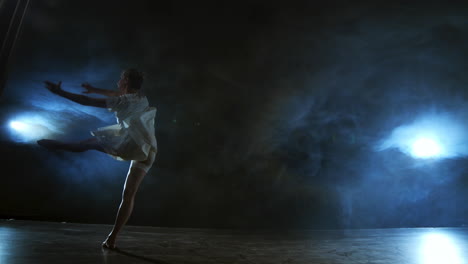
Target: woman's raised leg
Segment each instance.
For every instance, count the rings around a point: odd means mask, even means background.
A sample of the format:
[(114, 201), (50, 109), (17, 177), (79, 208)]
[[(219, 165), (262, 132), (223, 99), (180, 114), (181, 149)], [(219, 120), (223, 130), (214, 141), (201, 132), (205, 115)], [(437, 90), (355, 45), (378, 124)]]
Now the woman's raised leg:
[(61, 150), (73, 152), (83, 152), (89, 150), (95, 150), (100, 151), (106, 153), (106, 152), (102, 146), (98, 144), (97, 139), (93, 137), (94, 138), (89, 138), (85, 140), (77, 142), (63, 142), (55, 140), (46, 139), (38, 140), (37, 142), (39, 145), (52, 150)]

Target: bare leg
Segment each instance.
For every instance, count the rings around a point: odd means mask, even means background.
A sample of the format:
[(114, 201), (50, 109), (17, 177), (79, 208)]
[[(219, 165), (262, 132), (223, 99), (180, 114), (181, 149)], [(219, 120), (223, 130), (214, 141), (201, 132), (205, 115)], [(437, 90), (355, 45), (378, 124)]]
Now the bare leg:
[(89, 150), (95, 150), (100, 151), (106, 153), (106, 152), (98, 143), (96, 138), (90, 138), (85, 140), (77, 142), (61, 142), (61, 141), (45, 139), (39, 140), (37, 142), (39, 145), (52, 150), (63, 150), (73, 152), (83, 152)]
[[(114, 226), (107, 239), (103, 242), (103, 246), (111, 249), (115, 248), (115, 243), (117, 236), (129, 218), (133, 210), (134, 202), (136, 194), (141, 182), (146, 174), (146, 173), (143, 169), (136, 167), (130, 167), (126, 179), (122, 196), (122, 200), (118, 211)], [(83, 152), (89, 150), (96, 150), (107, 153), (97, 142), (96, 138), (91, 138), (79, 142), (69, 143), (45, 139), (37, 141), (38, 144), (49, 149), (56, 149), (74, 152)]]
[(111, 249), (115, 248), (116, 239), (123, 226), (125, 225), (131, 214), (133, 209), (135, 197), (140, 184), (146, 174), (144, 170), (134, 167), (130, 167), (127, 176), (125, 183), (121, 203), (117, 215), (114, 226), (107, 239), (103, 242), (103, 246)]

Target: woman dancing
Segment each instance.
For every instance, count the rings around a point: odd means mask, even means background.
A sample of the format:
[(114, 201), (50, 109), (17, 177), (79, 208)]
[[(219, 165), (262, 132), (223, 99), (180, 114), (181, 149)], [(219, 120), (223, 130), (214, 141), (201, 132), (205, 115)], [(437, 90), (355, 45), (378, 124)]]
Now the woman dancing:
[(117, 236), (127, 221), (132, 212), (136, 193), (142, 180), (154, 162), (157, 150), (157, 146), (154, 128), (154, 122), (156, 111), (155, 107), (149, 107), (147, 98), (141, 92), (141, 87), (143, 80), (143, 74), (134, 69), (129, 69), (122, 72), (121, 77), (117, 84), (118, 91), (95, 88), (86, 82), (81, 86), (86, 89), (83, 93), (94, 93), (109, 96), (105, 99), (88, 97), (83, 95), (66, 92), (61, 87), (61, 81), (57, 84), (45, 80), (46, 88), (53, 93), (80, 104), (90, 106), (105, 108), (115, 113), (117, 120), (117, 124), (100, 128), (91, 132), (94, 137), (78, 142), (63, 142), (54, 140), (44, 139), (37, 141), (38, 144), (49, 149), (76, 152), (81, 152), (89, 150), (96, 150), (110, 155), (119, 160), (131, 160), (123, 191), (122, 200), (116, 218), (114, 227), (101, 246), (114, 250)]

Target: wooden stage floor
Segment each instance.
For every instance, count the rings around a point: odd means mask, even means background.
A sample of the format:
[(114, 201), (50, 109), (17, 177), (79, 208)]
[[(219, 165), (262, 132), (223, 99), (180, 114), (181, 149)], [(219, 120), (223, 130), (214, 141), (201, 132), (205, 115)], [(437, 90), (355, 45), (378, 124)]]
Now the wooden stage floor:
[(119, 251), (103, 250), (100, 245), (112, 226), (102, 225), (0, 220), (0, 264), (71, 263), (91, 264), (96, 263), (152, 263), (169, 264), (188, 263), (219, 264), (226, 263), (231, 264), (238, 263), (247, 264), (268, 263), (289, 264), (308, 263), (329, 264), (333, 263), (392, 264), (468, 264), (468, 228), (420, 228), (398, 229), (324, 230), (304, 230), (276, 231), (272, 230), (225, 230), (165, 228), (126, 226), (117, 244)]

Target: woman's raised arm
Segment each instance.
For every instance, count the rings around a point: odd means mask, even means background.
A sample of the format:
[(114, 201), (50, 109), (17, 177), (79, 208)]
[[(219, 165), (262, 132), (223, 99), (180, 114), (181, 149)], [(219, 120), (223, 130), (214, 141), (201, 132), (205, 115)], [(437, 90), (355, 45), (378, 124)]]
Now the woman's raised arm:
[(81, 86), (87, 90), (82, 92), (86, 94), (93, 93), (104, 95), (107, 96), (118, 96), (120, 95), (118, 91), (113, 90), (109, 90), (97, 88), (92, 86), (88, 83), (83, 83)]
[(49, 90), (53, 93), (70, 100), (83, 105), (90, 106), (105, 108), (107, 107), (105, 99), (98, 98), (94, 98), (78, 94), (71, 93), (63, 90), (61, 87), (61, 81), (56, 84), (49, 81), (45, 81), (46, 87)]

